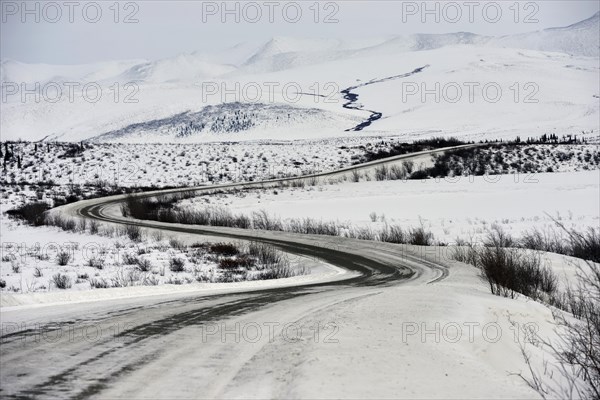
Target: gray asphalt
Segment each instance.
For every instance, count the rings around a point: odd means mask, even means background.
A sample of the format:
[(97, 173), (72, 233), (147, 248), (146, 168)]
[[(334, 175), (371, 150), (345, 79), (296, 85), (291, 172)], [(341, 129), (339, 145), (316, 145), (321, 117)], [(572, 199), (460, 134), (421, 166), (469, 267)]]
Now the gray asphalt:
[[(103, 397), (102, 393), (109, 389), (114, 391), (125, 377), (150, 363), (160, 370), (160, 360), (170, 348), (177, 347), (177, 339), (190, 329), (199, 329), (211, 323), (252, 317), (262, 311), (276, 307), (304, 315), (311, 312), (305, 306), (325, 306), (333, 301), (371, 294), (379, 288), (415, 281), (425, 284), (438, 281), (448, 275), (445, 266), (419, 256), (418, 249), (407, 246), (362, 241), (344, 238), (255, 231), (226, 228), (173, 225), (151, 221), (128, 221), (110, 214), (105, 211), (123, 201), (126, 196), (113, 196), (106, 199), (76, 203), (73, 209), (82, 217), (115, 224), (131, 223), (147, 228), (193, 235), (226, 237), (232, 239), (260, 241), (271, 244), (288, 253), (317, 258), (333, 265), (360, 273), (345, 280), (208, 296), (189, 294), (168, 299), (146, 298), (124, 302), (112, 301), (100, 306), (96, 305), (74, 307), (64, 306), (46, 314), (38, 312), (27, 324), (3, 332), (0, 354), (2, 365), (0, 372), (0, 395), (4, 398), (85, 398), (92, 396)], [(299, 178), (276, 179), (271, 181), (192, 188), (199, 192), (223, 188), (262, 187), (300, 179), (325, 178), (409, 159), (434, 152), (426, 152), (415, 155), (405, 155), (332, 172)], [(145, 197), (191, 189), (176, 189), (138, 194)], [(89, 334), (82, 327), (94, 327), (94, 332), (100, 332), (96, 340), (90, 341)], [(3, 325), (12, 323), (3, 316)]]

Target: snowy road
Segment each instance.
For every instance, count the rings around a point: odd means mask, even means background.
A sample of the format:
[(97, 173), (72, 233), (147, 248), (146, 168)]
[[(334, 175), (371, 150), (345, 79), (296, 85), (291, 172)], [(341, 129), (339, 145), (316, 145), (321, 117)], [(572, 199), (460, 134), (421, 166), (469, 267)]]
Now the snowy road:
[[(424, 380), (410, 388), (397, 375), (401, 369), (406, 380), (410, 377), (405, 358), (396, 353), (406, 348), (397, 329), (399, 319), (392, 314), (399, 313), (410, 321), (420, 315), (420, 304), (409, 301), (419, 292), (419, 299), (430, 290), (437, 300), (440, 285), (454, 270), (457, 275), (472, 273), (465, 266), (451, 270), (441, 248), (423, 248), (335, 237), (171, 224), (148, 221), (134, 221), (145, 229), (158, 229), (185, 235), (217, 236), (270, 243), (289, 253), (318, 259), (353, 272), (347, 279), (216, 295), (185, 294), (156, 296), (2, 311), (1, 392), (3, 398), (39, 397), (44, 398), (199, 398), (264, 397), (394, 397), (434, 396), (451, 397), (453, 393), (482, 397), (490, 384), (506, 385), (512, 378), (495, 374), (468, 389), (458, 384), (454, 391), (434, 392)], [(133, 223), (119, 214), (119, 205), (124, 196), (90, 200), (66, 206), (62, 211), (113, 223)], [(453, 360), (453, 352), (428, 351), (432, 364), (423, 368), (427, 371), (446, 357)], [(350, 370), (364, 370), (356, 358), (369, 365), (386, 364), (375, 371), (358, 375)], [(467, 373), (479, 374), (482, 367), (474, 359), (464, 361)], [(438, 309), (449, 306), (442, 301), (433, 301), (425, 309), (444, 315), (451, 315)], [(532, 395), (528, 388), (517, 386), (505, 392), (517, 396)], [(460, 276), (460, 283), (445, 290), (461, 291), (466, 279)], [(424, 156), (418, 154), (375, 163), (390, 162)], [(415, 377), (422, 376), (423, 370), (414, 367)], [(373, 372), (378, 376), (379, 384), (373, 383)], [(271, 184), (259, 182), (240, 186)]]

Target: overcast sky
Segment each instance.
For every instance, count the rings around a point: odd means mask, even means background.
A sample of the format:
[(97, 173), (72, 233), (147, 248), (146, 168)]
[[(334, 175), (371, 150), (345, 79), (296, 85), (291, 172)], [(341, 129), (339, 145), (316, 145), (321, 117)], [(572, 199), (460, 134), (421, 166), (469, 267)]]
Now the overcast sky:
[(259, 42), (278, 36), (341, 38), (351, 39), (413, 33), (440, 33), (465, 31), (488, 35), (503, 35), (568, 25), (590, 17), (599, 10), (599, 1), (520, 1), (515, 8), (515, 1), (474, 1), (460, 0), (455, 2), (419, 1), (312, 1), (282, 2), (265, 0), (253, 2), (151, 1), (120, 1), (117, 8), (114, 1), (85, 1), (25, 2), (0, 0), (2, 7), (2, 23), (0, 37), (1, 58), (33, 63), (72, 64), (121, 59), (156, 59), (173, 56), (183, 52), (208, 51), (226, 48), (244, 41)]

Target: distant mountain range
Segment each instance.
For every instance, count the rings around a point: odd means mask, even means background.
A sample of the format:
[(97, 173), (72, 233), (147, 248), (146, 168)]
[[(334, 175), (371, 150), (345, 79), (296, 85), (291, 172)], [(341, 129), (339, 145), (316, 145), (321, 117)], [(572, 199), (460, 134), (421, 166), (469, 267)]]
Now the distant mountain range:
[[(265, 43), (244, 43), (217, 52), (184, 54), (155, 61), (129, 60), (80, 65), (27, 64), (9, 60), (2, 61), (0, 70), (2, 82), (26, 83), (30, 90), (33, 83), (62, 82), (99, 83), (103, 89), (98, 102), (83, 97), (81, 86), (73, 99), (62, 97), (57, 101), (36, 101), (32, 95), (23, 100), (16, 94), (3, 103), (0, 118), (2, 140), (36, 140), (134, 142), (193, 142), (235, 140), (278, 140), (365, 135), (399, 135), (410, 138), (438, 135), (452, 135), (472, 139), (538, 136), (545, 133), (565, 134), (598, 133), (599, 108), (599, 13), (574, 25), (515, 35), (492, 37), (463, 32), (444, 34), (423, 34), (350, 40), (277, 37)], [(461, 101), (450, 102), (428, 97), (424, 101), (420, 92), (406, 97), (406, 83), (422, 91), (452, 83), (462, 89)], [(501, 88), (502, 97), (499, 102), (484, 100), (481, 88), (487, 84)], [(468, 100), (465, 82), (478, 83), (473, 102)], [(219, 92), (209, 97), (203, 83), (219, 85)], [(353, 107), (344, 107), (350, 98), (341, 91), (352, 88)], [(116, 93), (113, 84), (133, 82), (139, 85), (121, 85)], [(270, 92), (264, 83), (278, 83), (278, 87)], [(347, 131), (359, 125), (365, 128), (360, 132)], [(428, 65), (418, 74), (406, 74)], [(284, 90), (285, 84), (291, 84), (291, 90)], [(363, 124), (375, 116), (374, 123)], [(226, 92), (233, 89), (233, 97)]]
[(429, 50), (460, 44), (495, 47), (515, 48), (563, 53), (575, 56), (598, 57), (600, 53), (599, 32), (599, 12), (590, 18), (566, 27), (553, 28), (521, 34), (493, 37), (464, 32), (445, 34), (416, 34), (367, 40), (349, 41), (334, 39), (302, 39), (277, 36), (266, 43), (242, 43), (219, 52), (182, 54), (175, 57), (153, 61), (129, 60), (80, 65), (27, 64), (11, 60), (3, 60), (0, 67), (0, 82), (59, 82), (63, 81), (112, 83), (117, 82), (164, 83), (228, 77), (239, 75), (280, 71), (328, 61), (393, 53)]

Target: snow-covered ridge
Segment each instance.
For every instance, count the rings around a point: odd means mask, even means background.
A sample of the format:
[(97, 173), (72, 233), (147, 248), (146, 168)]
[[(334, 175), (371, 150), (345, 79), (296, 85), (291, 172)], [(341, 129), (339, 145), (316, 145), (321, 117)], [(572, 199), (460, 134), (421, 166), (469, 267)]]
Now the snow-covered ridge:
[[(383, 116), (363, 132), (371, 135), (406, 136), (407, 140), (437, 135), (462, 137), (471, 140), (536, 136), (553, 133), (558, 135), (598, 132), (598, 13), (591, 18), (571, 26), (496, 38), (462, 32), (449, 34), (422, 34), (358, 40), (275, 38), (264, 44), (244, 43), (229, 50), (215, 53), (193, 53), (155, 61), (128, 61), (78, 66), (29, 65), (7, 60), (2, 63), (3, 103), (1, 122), (3, 140), (49, 140), (72, 141), (90, 140), (106, 134), (101, 140), (153, 141), (186, 140), (191, 142), (220, 140), (301, 139), (349, 136), (356, 132), (345, 132), (367, 118), (371, 109)], [(229, 127), (215, 126), (216, 117), (198, 114), (233, 113), (225, 103), (258, 103), (264, 108), (260, 123), (231, 123)], [(24, 99), (20, 84), (25, 83), (30, 92), (34, 83), (46, 84), (53, 81), (81, 82), (69, 99), (65, 87), (59, 101), (44, 98), (36, 102), (31, 94)], [(425, 72), (414, 76), (361, 87), (357, 92), (365, 110), (346, 110), (341, 90), (362, 83), (406, 73), (424, 65), (431, 65)], [(98, 99), (90, 102), (82, 88), (87, 82), (99, 82), (103, 95)], [(502, 95), (498, 101), (488, 101), (482, 88), (489, 84), (501, 89)], [(447, 86), (461, 89), (460, 101), (448, 101), (442, 95)], [(437, 86), (441, 100), (423, 95)], [(479, 85), (471, 97), (466, 82), (475, 82)], [(188, 134), (181, 132), (183, 122), (193, 122)], [(406, 83), (418, 91), (408, 96)], [(216, 92), (209, 92), (204, 83), (211, 83)], [(8, 95), (8, 82), (16, 93)]]
[(98, 142), (135, 142), (141, 140), (149, 140), (161, 142), (172, 142), (193, 140), (200, 135), (242, 133), (254, 130), (277, 129), (283, 129), (302, 126), (313, 121), (322, 127), (331, 126), (340, 129), (355, 122), (351, 118), (315, 108), (302, 108), (281, 104), (243, 103), (236, 102), (207, 106), (196, 112), (188, 111), (165, 118), (150, 120), (145, 122), (132, 124), (120, 129), (112, 131), (93, 137), (89, 141)]
[(597, 57), (600, 53), (599, 26), (599, 12), (591, 17), (566, 27), (551, 28), (522, 34), (493, 37), (464, 32), (441, 34), (426, 34), (398, 35), (391, 38), (353, 41), (338, 39), (319, 39), (275, 37), (263, 44), (241, 43), (222, 52), (181, 54), (175, 57), (152, 61), (130, 60), (81, 65), (65, 65), (27, 64), (9, 60), (2, 61), (0, 72), (1, 82), (94, 81), (120, 82), (135, 81), (153, 83), (211, 78), (246, 72), (257, 73), (273, 72), (326, 61), (402, 52), (429, 50), (460, 44), (516, 48), (564, 53), (575, 56)]

